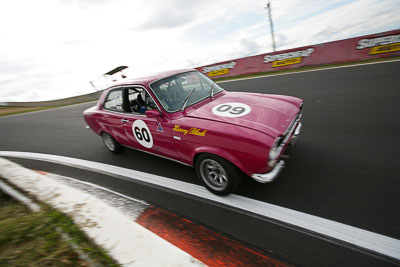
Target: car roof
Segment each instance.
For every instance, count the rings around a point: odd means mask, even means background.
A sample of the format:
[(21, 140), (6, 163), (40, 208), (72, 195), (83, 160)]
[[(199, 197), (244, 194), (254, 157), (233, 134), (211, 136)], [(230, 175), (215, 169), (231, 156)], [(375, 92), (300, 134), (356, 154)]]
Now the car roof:
[(122, 85), (133, 84), (139, 84), (147, 86), (151, 83), (158, 80), (178, 74), (193, 71), (198, 71), (194, 69), (180, 69), (178, 70), (173, 70), (160, 72), (149, 75), (144, 77), (138, 78), (134, 78), (132, 79), (130, 78), (119, 81), (113, 84), (112, 85), (111, 87)]

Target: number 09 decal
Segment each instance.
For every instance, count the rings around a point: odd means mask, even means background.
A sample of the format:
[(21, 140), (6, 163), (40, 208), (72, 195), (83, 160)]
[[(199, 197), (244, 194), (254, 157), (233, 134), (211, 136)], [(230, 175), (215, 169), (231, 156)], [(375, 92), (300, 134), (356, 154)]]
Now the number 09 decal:
[(214, 115), (225, 117), (232, 117), (230, 118), (243, 116), (248, 114), (252, 111), (251, 110), (250, 106), (247, 105), (242, 103), (223, 103), (213, 107), (212, 111)]
[(153, 139), (150, 131), (148, 127), (144, 121), (142, 120), (136, 120), (132, 125), (132, 130), (133, 134), (138, 142), (143, 146), (147, 148), (151, 148), (153, 145)]

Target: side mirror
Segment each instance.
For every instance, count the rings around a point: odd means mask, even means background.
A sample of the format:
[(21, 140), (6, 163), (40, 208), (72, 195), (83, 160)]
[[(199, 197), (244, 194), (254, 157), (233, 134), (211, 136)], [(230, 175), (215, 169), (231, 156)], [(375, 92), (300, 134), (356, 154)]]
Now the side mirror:
[(155, 109), (151, 110), (147, 110), (145, 113), (146, 117), (150, 118), (154, 118), (160, 116), (160, 114), (159, 110)]

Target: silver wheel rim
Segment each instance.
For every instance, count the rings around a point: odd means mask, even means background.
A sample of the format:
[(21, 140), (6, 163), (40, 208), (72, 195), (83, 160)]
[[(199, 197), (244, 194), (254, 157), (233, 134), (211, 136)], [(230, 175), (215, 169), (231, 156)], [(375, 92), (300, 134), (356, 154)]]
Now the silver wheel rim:
[(214, 190), (219, 191), (225, 190), (228, 184), (228, 178), (227, 174), (225, 170), (218, 162), (211, 159), (204, 159), (200, 164), (200, 173), (201, 177), (206, 184), (211, 188)]
[(114, 151), (115, 149), (115, 142), (112, 137), (108, 134), (103, 134), (103, 139), (104, 143), (109, 150)]

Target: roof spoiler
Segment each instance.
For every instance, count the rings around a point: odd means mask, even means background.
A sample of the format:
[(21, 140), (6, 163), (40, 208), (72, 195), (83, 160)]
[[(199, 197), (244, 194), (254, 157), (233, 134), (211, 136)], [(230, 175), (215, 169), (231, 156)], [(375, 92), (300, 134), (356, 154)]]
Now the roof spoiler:
[(120, 66), (118, 67), (117, 67), (110, 71), (104, 74), (105, 75), (112, 75), (116, 73), (120, 72), (125, 69), (129, 67), (127, 66)]
[(115, 82), (118, 80), (119, 76), (115, 76), (113, 75), (119, 73), (122, 79), (128, 78), (127, 77), (127, 75), (122, 71), (128, 68), (128, 66), (119, 66), (107, 72), (102, 75), (98, 79), (90, 81), (89, 82), (93, 88), (97, 91), (99, 90), (98, 88), (104, 89), (110, 85), (110, 80), (111, 82)]
[(113, 75), (120, 72), (122, 78), (125, 79), (127, 76), (122, 72), (123, 70), (128, 68), (128, 66), (119, 66), (104, 74), (102, 75), (105, 76), (111, 76), (113, 82), (117, 81), (117, 80)]

